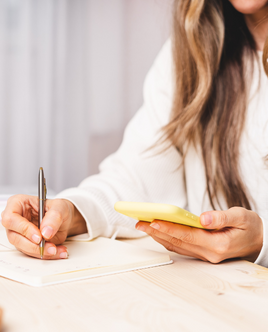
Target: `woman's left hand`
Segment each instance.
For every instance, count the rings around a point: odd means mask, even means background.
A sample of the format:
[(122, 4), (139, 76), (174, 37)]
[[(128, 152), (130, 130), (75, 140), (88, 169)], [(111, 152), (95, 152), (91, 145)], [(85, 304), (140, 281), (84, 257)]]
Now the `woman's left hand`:
[(261, 251), (263, 240), (263, 231), (262, 220), (255, 212), (239, 207), (234, 207), (224, 211), (212, 211), (201, 214), (200, 219), (202, 226), (209, 230), (200, 229), (164, 221), (156, 220), (151, 223), (139, 221), (136, 226), (137, 229), (145, 232), (169, 250), (180, 254), (198, 258), (213, 263), (218, 263), (226, 259), (238, 257), (251, 261), (255, 261)]

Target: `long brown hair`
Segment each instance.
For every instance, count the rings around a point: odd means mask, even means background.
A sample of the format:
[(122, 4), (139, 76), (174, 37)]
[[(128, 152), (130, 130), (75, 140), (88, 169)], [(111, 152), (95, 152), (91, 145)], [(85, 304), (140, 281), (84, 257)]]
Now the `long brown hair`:
[[(240, 177), (239, 162), (239, 143), (245, 121), (247, 102), (247, 88), (245, 82), (245, 53), (252, 64), (257, 53), (255, 42), (244, 20), (244, 16), (235, 9), (229, 1), (223, 0), (174, 0), (173, 52), (175, 71), (175, 89), (172, 114), (169, 124), (164, 127), (165, 138), (177, 147), (178, 151), (185, 157), (189, 144), (200, 145), (206, 172), (207, 190), (212, 207), (215, 208), (215, 202), (219, 202), (218, 194), (222, 193), (229, 207), (234, 206), (240, 206), (251, 209), (249, 195)], [(264, 64), (268, 73), (267, 57)], [(266, 44), (266, 57), (268, 54), (268, 44)]]
[(263, 63), (264, 69), (266, 73), (267, 77), (268, 75), (268, 36), (267, 36), (263, 51)]

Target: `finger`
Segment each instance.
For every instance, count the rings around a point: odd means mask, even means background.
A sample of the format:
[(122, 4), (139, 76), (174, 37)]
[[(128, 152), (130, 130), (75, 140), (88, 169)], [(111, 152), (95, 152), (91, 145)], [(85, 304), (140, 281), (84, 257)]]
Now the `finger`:
[(234, 207), (224, 211), (212, 211), (201, 214), (200, 219), (201, 224), (206, 228), (211, 229), (222, 229), (228, 227), (233, 227), (241, 229), (245, 229), (248, 227), (248, 223), (256, 218), (257, 214), (244, 208), (238, 207)]
[[(68, 226), (65, 222), (69, 217), (70, 219), (70, 215), (72, 212), (69, 205), (67, 201), (63, 200), (59, 200), (55, 199), (57, 200), (48, 200), (46, 203), (46, 208), (47, 212), (45, 213), (45, 217), (43, 218), (41, 226), (41, 232), (43, 236), (46, 240), (53, 238), (58, 231), (61, 226), (61, 232), (67, 231), (66, 232), (67, 235)], [(65, 227), (67, 229), (64, 229), (64, 225)]]
[(24, 216), (30, 211), (33, 209), (37, 212), (38, 212), (38, 197), (26, 195), (14, 195), (8, 199), (6, 207), (2, 214), (3, 219), (6, 214), (9, 215), (13, 213), (17, 213)]
[[(34, 244), (27, 239), (21, 235), (13, 231), (7, 231), (7, 235), (9, 242), (15, 246), (18, 250), (29, 256), (37, 258), (40, 258), (40, 251), (39, 246)], [(45, 260), (51, 259), (55, 260), (56, 259), (63, 259), (68, 258), (68, 251), (66, 247), (62, 245), (60, 246), (56, 246), (51, 243), (47, 242), (45, 243), (43, 259), (47, 259)]]
[[(2, 215), (2, 224), (6, 229), (14, 231), (22, 235), (27, 238), (34, 243), (39, 244), (41, 240), (41, 234), (39, 230), (36, 226), (23, 216), (24, 214), (27, 215), (27, 211), (31, 210), (36, 207), (37, 198), (32, 196), (18, 195), (12, 197)], [(31, 219), (30, 215), (28, 219)]]
[(160, 238), (159, 238), (156, 236), (151, 236), (153, 239), (165, 247), (167, 250), (178, 253), (178, 254), (182, 255), (197, 258), (205, 261), (209, 261), (204, 257), (202, 256), (198, 253), (193, 252), (173, 245), (169, 242)]
[[(242, 231), (235, 228), (209, 232), (204, 230), (183, 225), (162, 221), (156, 221), (150, 224), (146, 222), (140, 222), (136, 225), (141, 225), (146, 233), (151, 236), (155, 236), (165, 241), (170, 243), (171, 247), (178, 248), (188, 251), (194, 257), (201, 256), (203, 260), (207, 260), (213, 263), (217, 263), (227, 258), (230, 253), (230, 248), (231, 238), (234, 237), (234, 233)], [(159, 226), (159, 230), (154, 228), (155, 224)], [(177, 253), (179, 249), (174, 249)]]
[[(187, 251), (189, 256), (196, 257), (202, 257), (203, 260), (209, 260), (213, 256), (216, 246), (211, 243), (216, 242), (215, 238), (210, 236), (210, 232), (200, 229), (190, 227), (186, 226), (158, 220), (152, 223), (143, 222), (139, 222), (137, 227), (140, 231), (141, 226), (147, 234), (153, 237), (163, 240), (168, 245), (169, 249), (178, 253), (182, 253), (182, 251)], [(191, 235), (191, 232), (197, 232), (204, 236), (204, 242), (199, 238), (195, 235)], [(157, 224), (161, 230), (153, 228), (154, 224)], [(166, 232), (162, 232), (163, 229)]]
[(177, 243), (175, 244), (172, 243), (156, 236), (151, 236), (151, 237), (164, 246), (167, 250), (175, 252), (179, 254), (196, 258), (216, 264), (219, 263), (228, 258), (236, 257), (236, 254), (228, 255), (223, 251), (222, 250), (221, 246), (220, 246), (213, 251), (209, 250), (205, 249), (207, 248), (191, 245), (189, 245), (182, 243), (182, 246), (178, 246)]
[[(154, 235), (162, 239), (180, 247), (191, 250), (189, 245), (204, 247), (208, 250), (214, 250), (220, 239), (220, 236), (216, 233), (209, 232), (205, 230), (201, 229), (173, 223), (169, 222), (157, 220), (151, 223), (143, 222), (138, 222), (136, 226), (139, 230), (143, 230), (141, 228), (150, 236)], [(186, 243), (188, 246), (186, 248)]]
[[(151, 227), (149, 223), (144, 222), (140, 222), (137, 224), (137, 228), (144, 231), (149, 235), (160, 239), (169, 243), (173, 251), (178, 252), (182, 249), (191, 253), (191, 256), (195, 257), (200, 256), (203, 260), (207, 260), (213, 263), (218, 263), (228, 258), (237, 257), (237, 252), (232, 250), (233, 239), (237, 239), (242, 231), (241, 229), (233, 228), (225, 228), (218, 231), (213, 231), (209, 232), (205, 230), (199, 229), (177, 224), (161, 221), (155, 221), (152, 225), (155, 223), (161, 226), (168, 226), (171, 228), (166, 231), (173, 235), (170, 235), (152, 227)], [(196, 233), (195, 241), (191, 232)], [(202, 235), (204, 236), (203, 241), (200, 240)], [(185, 235), (183, 230), (183, 229), (187, 229)], [(189, 237), (189, 230), (191, 235)]]
[(23, 217), (18, 214), (14, 213), (7, 219), (9, 220), (3, 219), (2, 223), (7, 229), (15, 232), (22, 235), (32, 242), (36, 244), (39, 244), (41, 240), (41, 233), (37, 226), (33, 224)]

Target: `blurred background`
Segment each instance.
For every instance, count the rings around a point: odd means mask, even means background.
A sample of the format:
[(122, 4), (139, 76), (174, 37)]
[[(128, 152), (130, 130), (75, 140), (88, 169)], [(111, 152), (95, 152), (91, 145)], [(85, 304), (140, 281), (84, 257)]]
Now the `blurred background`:
[(117, 149), (121, 141), (124, 128), (129, 120), (142, 104), (142, 89), (144, 78), (159, 50), (170, 34), (172, 0), (0, 0), (0, 190), (0, 194), (11, 188), (24, 188), (37, 187), (37, 178), (39, 167), (43, 166), (49, 187), (55, 193), (69, 187), (76, 186), (86, 177), (97, 172), (99, 163), (109, 154)]

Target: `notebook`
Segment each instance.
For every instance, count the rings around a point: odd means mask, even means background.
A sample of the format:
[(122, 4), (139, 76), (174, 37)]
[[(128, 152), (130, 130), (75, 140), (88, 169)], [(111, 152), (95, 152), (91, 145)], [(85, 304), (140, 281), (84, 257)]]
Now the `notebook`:
[(145, 249), (115, 240), (100, 237), (88, 242), (65, 241), (64, 245), (68, 246), (69, 258), (60, 260), (41, 260), (30, 257), (16, 250), (13, 246), (9, 244), (4, 231), (0, 229), (0, 276), (32, 286), (38, 287), (48, 285), (95, 277), (158, 266), (172, 263), (168, 254), (153, 251)]

